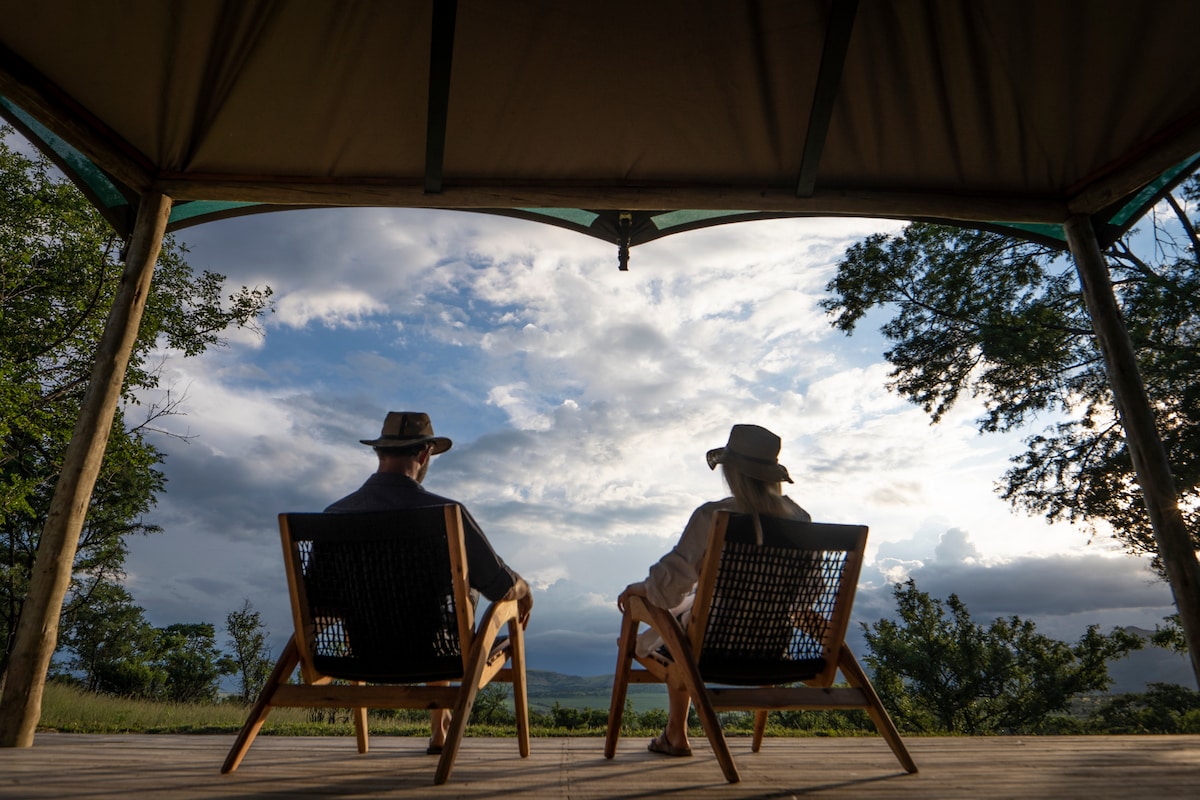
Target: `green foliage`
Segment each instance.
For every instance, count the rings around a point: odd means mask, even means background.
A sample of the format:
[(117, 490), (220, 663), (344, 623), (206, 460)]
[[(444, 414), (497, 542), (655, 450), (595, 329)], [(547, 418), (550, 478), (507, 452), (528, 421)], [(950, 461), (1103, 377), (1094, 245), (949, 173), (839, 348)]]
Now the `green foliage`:
[[(47, 159), (27, 157), (7, 144), (12, 129), (0, 127), (0, 642), (0, 671), (5, 666), (51, 497), (90, 376), (97, 347), (121, 276), (120, 245), (103, 219), (71, 184), (56, 174)], [(168, 238), (164, 243), (123, 388), (125, 407), (117, 413), (78, 549), (68, 617), (91, 599), (95, 587), (121, 578), (128, 535), (158, 531), (141, 521), (163, 487), (159, 452), (144, 438), (156, 419), (175, 411), (180, 401), (169, 394), (138, 412), (144, 419), (130, 419), (142, 396), (159, 388), (157, 364), (149, 359), (155, 347), (167, 347), (192, 356), (222, 342), (221, 333), (230, 326), (252, 327), (269, 305), (270, 289), (242, 289), (223, 298), (224, 277), (211, 272), (195, 275), (184, 259), (185, 250)]]
[[(1048, 517), (1091, 525), (1105, 520), (1131, 552), (1157, 554), (1154, 541), (1092, 329), (1072, 263), (1046, 247), (989, 233), (918, 223), (896, 236), (876, 234), (848, 249), (828, 287), (834, 296), (822, 302), (837, 328), (849, 334), (874, 309), (887, 308), (880, 330), (890, 343), (891, 387), (939, 420), (963, 396), (980, 398), (985, 410), (977, 425), (984, 432), (1012, 430), (1048, 412), (1066, 419), (1027, 439), (1027, 448), (1005, 475), (1001, 494), (1014, 505)], [(1114, 285), (1170, 459), (1188, 529), (1200, 530), (1200, 281), (1194, 225), (1179, 210), (1174, 240), (1165, 225), (1155, 225), (1154, 259), (1143, 259), (1124, 241), (1106, 253)], [(1198, 186), (1194, 178), (1187, 190), (1194, 197)]]
[(63, 631), (61, 647), (68, 657), (64, 666), (86, 690), (114, 695), (180, 702), (213, 702), (217, 695), (219, 678), (236, 671), (236, 662), (222, 654), (216, 647), (214, 625), (207, 623), (176, 624), (157, 629), (146, 622), (143, 611), (124, 588), (115, 584), (99, 584), (88, 602), (80, 605)]
[(1154, 633), (1151, 637), (1151, 642), (1157, 646), (1177, 653), (1184, 654), (1188, 651), (1186, 639), (1182, 628), (1179, 614), (1175, 613), (1164, 618), (1165, 626), (1156, 625)]
[(226, 620), (226, 631), (229, 637), (230, 657), (236, 666), (235, 674), (239, 677), (240, 698), (244, 702), (252, 702), (261, 691), (273, 667), (270, 651), (267, 644), (268, 634), (260, 616), (246, 597), (241, 608), (228, 614)]
[(594, 730), (606, 730), (608, 719), (608, 710), (587, 708), (581, 709), (563, 706), (556, 701), (553, 707), (547, 715), (546, 726), (555, 729), (567, 731)]
[(768, 733), (779, 729), (804, 732), (816, 735), (855, 735), (876, 730), (865, 712), (856, 710), (846, 711), (806, 711), (781, 711), (771, 712), (768, 716)]
[(82, 684), (87, 690), (121, 695), (153, 697), (161, 691), (161, 681), (145, 663), (145, 654), (153, 651), (156, 635), (152, 626), (145, 620), (143, 611), (123, 587), (109, 582), (95, 585), (87, 602), (78, 603), (62, 629), (60, 646), (72, 655), (66, 666), (82, 675)]
[[(120, 697), (92, 692), (72, 682), (55, 679), (47, 683), (39, 729), (81, 733), (236, 733), (244, 723), (247, 707), (236, 700), (213, 703), (188, 703)], [(1200, 694), (1179, 687), (1154, 684), (1145, 695), (1127, 695), (1105, 700), (1090, 717), (1052, 717), (1041, 733), (1054, 734), (1156, 733), (1200, 733)], [(772, 712), (768, 717), (767, 736), (844, 736), (873, 735), (873, 728), (862, 712)], [(267, 718), (262, 735), (313, 736), (348, 736), (354, 734), (349, 713), (342, 709), (316, 720), (304, 708), (275, 708)], [(368, 713), (371, 735), (427, 737), (429, 733), (429, 712), (421, 709), (373, 709)], [(601, 712), (588, 708), (588, 716), (596, 722), (595, 727), (555, 728), (549, 712), (531, 712), (531, 731), (534, 736), (602, 736), (606, 725)], [(622, 737), (655, 736), (665, 725), (665, 710), (655, 709), (640, 713), (626, 709)], [(719, 716), (727, 736), (748, 736), (752, 731), (752, 715), (744, 712), (722, 712)], [(467, 736), (514, 736), (515, 724), (484, 724), (472, 717)], [(704, 736), (698, 725), (690, 724), (691, 736)]]
[(986, 629), (972, 621), (965, 605), (953, 594), (944, 602), (918, 590), (913, 580), (894, 587), (899, 620), (884, 619), (864, 628), (869, 650), (865, 660), (874, 672), (873, 684), (899, 727), (922, 732), (949, 732), (975, 735), (993, 733), (1044, 733), (1053, 715), (1067, 712), (1076, 696), (1105, 690), (1111, 682), (1106, 663), (1142, 646), (1140, 639), (1117, 628), (1106, 637), (1091, 625), (1074, 647), (1037, 633), (1034, 623), (1015, 617), (996, 619)]
[(1123, 695), (1107, 700), (1091, 715), (1090, 725), (1099, 732), (1114, 734), (1153, 734), (1200, 733), (1200, 693), (1181, 686), (1170, 684), (1154, 683), (1149, 685), (1145, 693)]
[(470, 717), (471, 721), (481, 724), (500, 725), (515, 725), (515, 713), (509, 708), (510, 690), (508, 684), (492, 683), (486, 686), (477, 693)]
[(630, 730), (641, 728), (653, 731), (659, 731), (665, 729), (668, 721), (668, 709), (649, 709), (637, 714), (631, 707), (627, 707), (623, 717), (623, 728)]
[(211, 702), (216, 699), (219, 677), (235, 673), (237, 663), (222, 655), (216, 645), (214, 626), (210, 623), (171, 624), (159, 630), (155, 650), (158, 665), (164, 675), (165, 699), (180, 702)]

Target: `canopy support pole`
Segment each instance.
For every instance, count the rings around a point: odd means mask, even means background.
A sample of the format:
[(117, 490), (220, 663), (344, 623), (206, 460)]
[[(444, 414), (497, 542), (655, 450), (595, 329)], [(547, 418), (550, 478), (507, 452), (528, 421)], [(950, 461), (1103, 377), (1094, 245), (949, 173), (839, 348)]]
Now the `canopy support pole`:
[(831, 8), (813, 100), (795, 195), (802, 198), (812, 197), (816, 186), (816, 176), (826, 140), (834, 106), (838, 97), (840, 82), (858, 8), (858, 0), (835, 0)]
[(1101, 251), (1090, 216), (1079, 214), (1068, 219), (1065, 229), (1082, 287), (1082, 291), (1104, 359), (1107, 376), (1124, 430), (1125, 438), (1180, 618), (1195, 677), (1200, 686), (1200, 562), (1178, 505), (1178, 495), (1166, 451), (1158, 432), (1155, 416), (1139, 372), (1131, 339), (1119, 311), (1106, 261)]
[(172, 199), (155, 191), (142, 194), (124, 270), (98, 347), (91, 377), (64, 460), (38, 547), (27, 598), (22, 608), (0, 702), (0, 747), (31, 747), (38, 721), (46, 675), (58, 638), (58, 628), (63, 602), (70, 584), (76, 550), (110, 433), (127, 368), (140, 325), (170, 211)]
[(451, 78), (457, 6), (456, 0), (434, 0), (432, 11), (433, 15), (430, 48), (430, 68), (426, 141), (426, 161), (424, 181), (425, 194), (438, 194), (442, 193), (445, 150), (448, 121), (448, 107), (451, 88)]

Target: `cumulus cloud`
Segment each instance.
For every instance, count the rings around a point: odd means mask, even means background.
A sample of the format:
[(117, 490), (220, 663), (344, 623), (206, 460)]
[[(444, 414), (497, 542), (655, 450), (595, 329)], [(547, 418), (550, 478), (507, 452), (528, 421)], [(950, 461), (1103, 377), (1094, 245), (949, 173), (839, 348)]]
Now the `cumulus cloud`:
[(296, 291), (287, 294), (274, 305), (275, 315), (273, 322), (302, 329), (314, 321), (327, 328), (347, 327), (352, 328), (361, 326), (371, 317), (386, 312), (387, 306), (362, 290), (340, 289), (313, 291)]
[(950, 528), (935, 536), (927, 531), (911, 539), (880, 548), (879, 557), (864, 569), (855, 608), (855, 619), (866, 622), (895, 615), (894, 586), (911, 579), (920, 590), (942, 601), (953, 594), (963, 601), (976, 623), (985, 625), (996, 618), (1016, 616), (1035, 622), (1042, 633), (1064, 641), (1076, 641), (1091, 624), (1104, 630), (1131, 625), (1151, 630), (1174, 610), (1169, 587), (1152, 572), (1146, 559), (1099, 551), (993, 558), (984, 558), (970, 534), (961, 528)]
[(970, 565), (978, 562), (980, 553), (965, 531), (957, 528), (951, 528), (943, 534), (934, 552), (935, 562), (939, 564)]

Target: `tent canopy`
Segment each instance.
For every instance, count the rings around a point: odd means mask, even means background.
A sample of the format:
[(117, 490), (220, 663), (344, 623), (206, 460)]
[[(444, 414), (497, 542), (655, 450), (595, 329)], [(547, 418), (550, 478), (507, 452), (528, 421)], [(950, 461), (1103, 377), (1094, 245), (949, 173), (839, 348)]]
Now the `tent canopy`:
[(1006, 230), (1059, 245), (1068, 238), (1198, 677), (1200, 664), (1200, 562), (1181, 514), (1170, 468), (1099, 247), (1116, 239), (1170, 184), (1193, 171), (1200, 153), (1200, 4), (1194, 0), (648, 0), (590, 3), (556, 0), (0, 0), (0, 112), (61, 164), (130, 243), (123, 276), (98, 351), (86, 398), (60, 473), (0, 699), (0, 746), (30, 746), (74, 555), (165, 227), (281, 207), (353, 205), (468, 209), (541, 219), (617, 242), (623, 267), (630, 246), (678, 230), (746, 217), (846, 215), (936, 220)]
[(142, 192), (161, 191), (174, 199), (170, 228), (280, 207), (351, 205), (458, 208), (539, 219), (628, 246), (694, 227), (767, 216), (851, 215), (953, 221), (1064, 245), (1063, 222), (1074, 213), (1090, 215), (1103, 245), (1121, 235), (1170, 185), (1195, 169), (1200, 141), (1200, 49), (1194, 46), (1200, 7), (1194, 0), (905, 0), (812, 0), (608, 2), (375, 0), (335, 1), (0, 0), (0, 113), (64, 166), (121, 233), (130, 232)]

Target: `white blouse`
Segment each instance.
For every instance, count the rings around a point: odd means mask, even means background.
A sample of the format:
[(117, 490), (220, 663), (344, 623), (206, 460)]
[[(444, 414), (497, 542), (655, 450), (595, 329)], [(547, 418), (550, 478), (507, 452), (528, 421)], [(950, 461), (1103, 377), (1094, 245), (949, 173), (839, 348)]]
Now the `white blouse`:
[[(706, 551), (713, 514), (720, 510), (737, 511), (734, 497), (728, 497), (722, 500), (703, 504), (693, 512), (678, 542), (671, 551), (650, 568), (648, 576), (644, 582), (647, 598), (650, 603), (661, 608), (674, 609), (682, 603), (685, 597), (693, 591), (698, 579), (698, 573)], [(809, 513), (788, 498), (783, 497), (790, 511), (788, 518), (804, 521), (812, 521)]]

